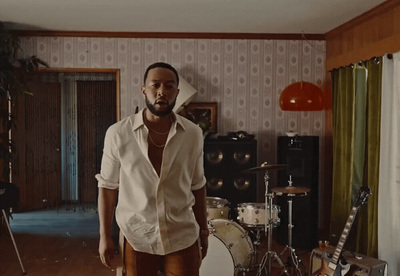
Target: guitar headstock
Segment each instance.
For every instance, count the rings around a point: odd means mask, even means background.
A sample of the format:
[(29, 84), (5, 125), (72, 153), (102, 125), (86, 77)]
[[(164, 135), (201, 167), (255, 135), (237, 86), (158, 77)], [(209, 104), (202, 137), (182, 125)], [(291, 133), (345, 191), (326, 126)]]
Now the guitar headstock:
[(355, 207), (358, 207), (364, 204), (368, 201), (368, 196), (371, 195), (371, 189), (367, 186), (362, 186), (359, 191), (357, 197), (355, 201)]

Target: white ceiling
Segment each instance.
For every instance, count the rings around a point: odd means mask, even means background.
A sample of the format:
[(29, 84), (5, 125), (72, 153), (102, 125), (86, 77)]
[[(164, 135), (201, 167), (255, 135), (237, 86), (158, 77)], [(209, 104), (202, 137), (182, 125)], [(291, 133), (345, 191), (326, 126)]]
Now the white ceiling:
[(256, 33), (297, 34), (295, 33), (323, 34), (358, 16), (384, 2), (384, 0), (79, 0), (0, 0), (0, 18), (10, 29), (31, 30), (77, 31), (138, 32), (178, 32), (201, 33)]

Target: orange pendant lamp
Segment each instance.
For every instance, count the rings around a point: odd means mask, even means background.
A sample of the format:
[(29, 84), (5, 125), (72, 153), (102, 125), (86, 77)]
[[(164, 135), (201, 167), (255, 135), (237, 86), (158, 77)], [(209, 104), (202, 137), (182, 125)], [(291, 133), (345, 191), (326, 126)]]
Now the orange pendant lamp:
[(324, 109), (324, 93), (321, 88), (314, 84), (308, 82), (300, 81), (292, 84), (286, 87), (282, 92), (280, 96), (280, 106), (282, 110), (287, 111), (320, 111)]

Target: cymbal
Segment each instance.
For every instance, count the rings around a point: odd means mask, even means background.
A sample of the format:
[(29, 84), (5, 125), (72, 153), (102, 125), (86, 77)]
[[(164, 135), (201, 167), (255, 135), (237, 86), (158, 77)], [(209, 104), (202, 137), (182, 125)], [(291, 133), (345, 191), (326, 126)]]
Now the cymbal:
[(276, 187), (271, 189), (271, 191), (276, 193), (279, 196), (283, 195), (290, 196), (303, 195), (307, 195), (307, 193), (312, 189), (304, 187), (287, 186), (285, 187)]
[(284, 164), (276, 164), (268, 165), (266, 162), (261, 165), (262, 166), (250, 168), (246, 170), (245, 170), (242, 172), (248, 173), (252, 173), (261, 171), (272, 170), (277, 170), (285, 168), (288, 165)]

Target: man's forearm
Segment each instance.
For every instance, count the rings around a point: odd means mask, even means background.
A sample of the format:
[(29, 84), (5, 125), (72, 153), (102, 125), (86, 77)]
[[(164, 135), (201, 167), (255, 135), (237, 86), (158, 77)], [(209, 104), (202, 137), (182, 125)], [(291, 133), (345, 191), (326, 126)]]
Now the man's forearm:
[(113, 190), (104, 188), (99, 188), (98, 203), (99, 222), (100, 232), (100, 236), (108, 237), (111, 236), (111, 230), (112, 220), (114, 215), (114, 211), (116, 202), (117, 190)]
[(193, 195), (194, 195), (196, 201), (194, 207), (193, 205), (193, 210), (197, 221), (199, 225), (202, 230), (208, 229), (207, 220), (206, 199), (206, 190), (205, 185), (204, 187), (198, 190), (193, 191)]

